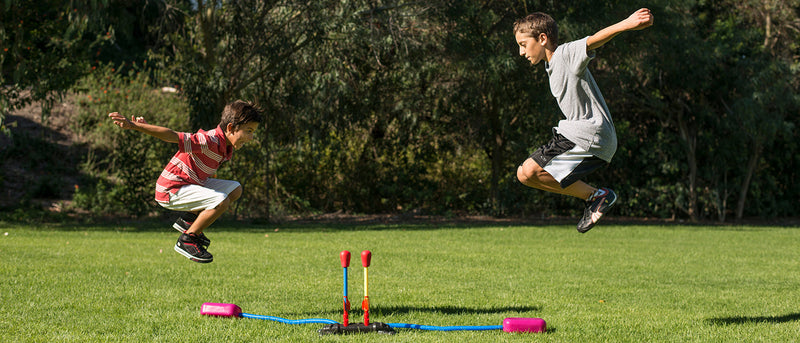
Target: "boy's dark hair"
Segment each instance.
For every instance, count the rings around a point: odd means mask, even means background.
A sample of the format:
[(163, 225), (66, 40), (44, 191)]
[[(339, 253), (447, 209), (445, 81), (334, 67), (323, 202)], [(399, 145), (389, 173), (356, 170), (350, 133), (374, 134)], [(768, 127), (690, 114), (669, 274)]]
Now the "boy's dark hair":
[(531, 14), (530, 14), (524, 18), (517, 20), (514, 24), (514, 32), (515, 36), (519, 32), (524, 33), (528, 33), (538, 41), (540, 33), (545, 33), (554, 46), (558, 46), (558, 27), (553, 18), (546, 14), (541, 12), (536, 12)]
[(251, 102), (241, 100), (237, 100), (228, 104), (227, 104), (223, 110), (219, 126), (224, 130), (226, 130), (228, 123), (233, 124), (235, 130), (240, 126), (252, 122), (262, 123), (261, 107)]

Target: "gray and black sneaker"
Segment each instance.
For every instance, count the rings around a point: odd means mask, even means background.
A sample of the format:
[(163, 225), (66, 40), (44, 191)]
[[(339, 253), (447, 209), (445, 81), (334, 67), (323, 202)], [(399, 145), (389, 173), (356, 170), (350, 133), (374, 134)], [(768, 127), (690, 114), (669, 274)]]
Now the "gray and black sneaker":
[(586, 202), (586, 208), (583, 216), (577, 226), (577, 232), (584, 233), (590, 230), (609, 209), (613, 206), (617, 199), (617, 195), (613, 190), (606, 188), (600, 188), (592, 197), (591, 199)]
[(174, 248), (175, 251), (193, 261), (200, 263), (209, 263), (213, 261), (213, 257), (199, 242), (197, 235), (183, 233), (179, 238)]
[[(181, 232), (181, 233), (185, 233), (191, 226), (193, 222), (188, 221), (182, 217), (179, 217), (173, 225), (173, 228)], [(207, 249), (211, 242), (210, 239), (205, 236), (203, 232), (198, 235), (198, 237), (202, 246)]]

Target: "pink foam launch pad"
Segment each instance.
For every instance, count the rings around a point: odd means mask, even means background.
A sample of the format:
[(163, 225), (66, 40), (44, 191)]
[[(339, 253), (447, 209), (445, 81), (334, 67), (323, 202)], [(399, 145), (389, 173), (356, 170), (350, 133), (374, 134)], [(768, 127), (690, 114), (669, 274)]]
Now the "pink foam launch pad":
[(218, 303), (207, 303), (202, 304), (201, 310), (201, 314), (204, 315), (216, 316), (225, 317), (238, 317), (241, 315), (242, 311), (240, 307), (234, 304)]
[(537, 333), (546, 331), (546, 323), (543, 319), (539, 318), (506, 318), (503, 322), (502, 328), (504, 332), (532, 332)]

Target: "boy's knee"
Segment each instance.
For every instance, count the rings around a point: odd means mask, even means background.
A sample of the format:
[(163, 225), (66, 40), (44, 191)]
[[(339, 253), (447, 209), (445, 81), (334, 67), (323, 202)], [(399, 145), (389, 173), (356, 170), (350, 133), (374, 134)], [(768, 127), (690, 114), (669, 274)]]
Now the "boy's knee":
[(517, 177), (520, 182), (524, 184), (529, 184), (527, 183), (539, 181), (538, 175), (537, 171), (535, 167), (535, 163), (525, 163), (519, 166), (517, 172)]
[(216, 210), (220, 210), (225, 211), (230, 207), (231, 201), (230, 196), (229, 196), (219, 203), (215, 208)]
[(517, 178), (520, 182), (524, 184), (529, 180), (530, 176), (528, 173), (526, 173), (522, 165), (520, 165), (517, 170)]
[(549, 173), (540, 167), (537, 163), (532, 160), (529, 160), (524, 163), (518, 167), (517, 174), (517, 179), (523, 184), (531, 186), (535, 184), (540, 184), (544, 182), (550, 175)]
[(237, 187), (229, 194), (227, 199), (226, 200), (234, 201), (238, 200), (241, 196), (242, 195), (243, 189), (241, 185), (240, 185)]
[(221, 202), (219, 204), (216, 208), (217, 210), (221, 210), (225, 211), (226, 210), (230, 207), (231, 203), (237, 200), (241, 197), (242, 193), (242, 186), (240, 185), (234, 189), (231, 193), (229, 193), (227, 197)]

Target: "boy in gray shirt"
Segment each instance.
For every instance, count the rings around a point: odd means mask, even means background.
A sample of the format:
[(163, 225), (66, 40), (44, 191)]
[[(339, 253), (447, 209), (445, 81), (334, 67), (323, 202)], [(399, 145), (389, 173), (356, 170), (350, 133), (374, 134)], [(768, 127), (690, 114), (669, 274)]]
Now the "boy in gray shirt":
[(551, 91), (566, 118), (553, 128), (554, 138), (533, 152), (517, 169), (517, 178), (526, 186), (560, 194), (573, 196), (586, 201), (586, 210), (576, 229), (583, 234), (591, 229), (618, 199), (612, 189), (591, 187), (580, 179), (610, 162), (617, 148), (616, 132), (608, 108), (600, 91), (587, 66), (595, 56), (595, 50), (622, 32), (647, 28), (653, 24), (653, 17), (648, 9), (642, 8), (624, 20), (583, 39), (559, 45), (558, 40), (558, 28), (553, 18), (539, 11), (514, 22), (515, 39), (519, 46), (519, 54), (527, 59), (534, 65), (545, 59), (545, 69), (548, 74)]

